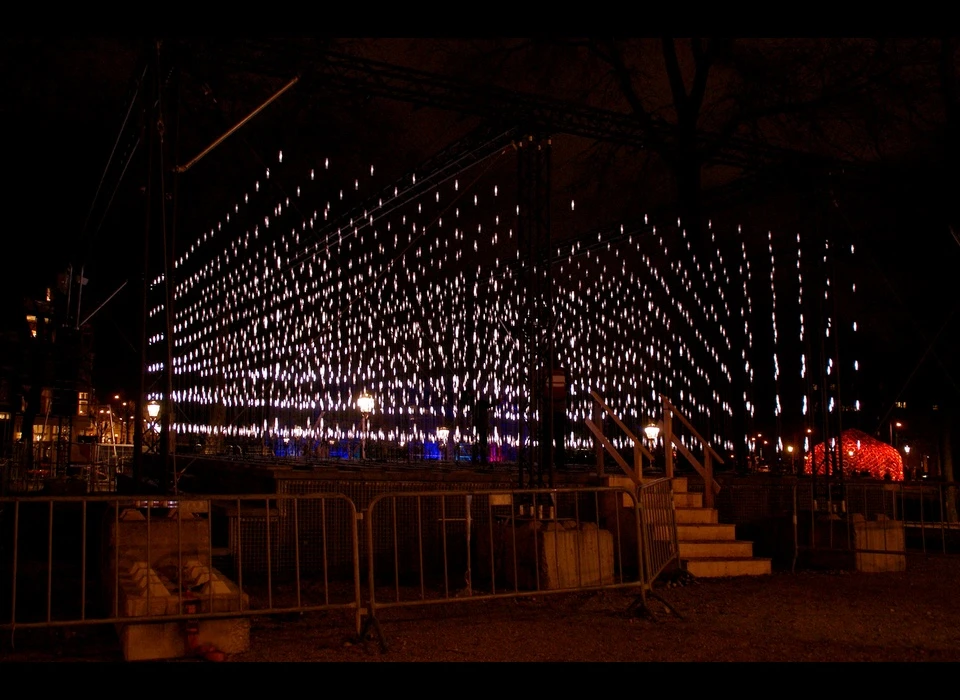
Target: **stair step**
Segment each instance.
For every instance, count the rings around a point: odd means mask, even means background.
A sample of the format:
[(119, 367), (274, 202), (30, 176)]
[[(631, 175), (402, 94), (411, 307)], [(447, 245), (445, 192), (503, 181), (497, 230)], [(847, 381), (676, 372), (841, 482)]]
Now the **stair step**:
[(713, 508), (705, 508), (675, 507), (675, 515), (677, 524), (710, 523), (718, 523), (719, 514), (717, 509)]
[(712, 540), (732, 541), (736, 540), (736, 525), (724, 523), (681, 523), (677, 522), (677, 538), (681, 541), (697, 541)]
[(703, 507), (703, 493), (674, 492), (673, 496), (675, 506), (678, 508), (698, 508)]
[(684, 569), (695, 576), (705, 578), (727, 577), (753, 575), (771, 575), (771, 558), (761, 558), (722, 557), (724, 558), (691, 558), (680, 561)]
[(753, 542), (736, 540), (678, 540), (678, 553), (680, 559), (715, 558), (734, 558), (738, 557), (749, 558), (753, 557)]
[(671, 485), (674, 493), (686, 493), (688, 490), (688, 477), (673, 477), (671, 480)]

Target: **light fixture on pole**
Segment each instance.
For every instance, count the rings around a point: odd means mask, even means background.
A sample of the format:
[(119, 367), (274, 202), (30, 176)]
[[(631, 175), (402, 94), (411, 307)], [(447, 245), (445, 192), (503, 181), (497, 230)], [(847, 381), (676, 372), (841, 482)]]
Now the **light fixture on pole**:
[[(651, 453), (656, 447), (656, 443), (660, 433), (660, 427), (658, 423), (652, 421), (643, 428), (643, 432), (645, 436), (651, 443)], [(651, 470), (655, 465), (652, 455), (650, 459), (651, 463)]]
[(369, 416), (373, 410), (375, 402), (373, 397), (365, 391), (357, 400), (357, 406), (360, 411), (362, 416), (361, 437), (361, 455), (362, 459), (366, 459), (366, 437), (369, 427)]
[(899, 421), (890, 421), (889, 426), (890, 440), (890, 444), (896, 448), (897, 446), (898, 430), (903, 427), (903, 423)]
[(447, 440), (449, 436), (449, 428), (442, 426), (437, 429), (437, 437), (441, 444), (441, 457), (442, 461), (446, 461), (446, 446)]
[(160, 413), (160, 405), (157, 401), (152, 401), (147, 404), (146, 408), (148, 417), (148, 433), (150, 437), (150, 444), (148, 450), (150, 452), (156, 452), (157, 442), (157, 419)]

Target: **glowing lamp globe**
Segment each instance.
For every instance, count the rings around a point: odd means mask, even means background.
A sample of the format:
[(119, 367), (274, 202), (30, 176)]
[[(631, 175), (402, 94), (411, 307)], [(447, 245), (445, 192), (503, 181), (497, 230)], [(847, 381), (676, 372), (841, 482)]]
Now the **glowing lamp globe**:
[(660, 430), (659, 426), (655, 423), (650, 423), (643, 429), (645, 435), (649, 440), (654, 441), (659, 437)]
[(444, 442), (446, 441), (449, 435), (449, 429), (445, 427), (439, 427), (437, 430), (437, 435), (440, 440)]
[(374, 407), (374, 398), (365, 392), (364, 394), (357, 399), (357, 405), (360, 411), (365, 415), (371, 413)]
[(149, 418), (153, 419), (157, 418), (160, 412), (160, 404), (154, 401), (147, 404), (147, 411)]

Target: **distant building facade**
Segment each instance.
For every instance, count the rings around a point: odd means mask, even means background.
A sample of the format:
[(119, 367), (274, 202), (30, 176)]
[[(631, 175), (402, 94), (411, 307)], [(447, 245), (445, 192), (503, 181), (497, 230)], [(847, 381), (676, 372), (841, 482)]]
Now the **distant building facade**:
[(93, 413), (97, 405), (92, 382), (94, 353), (92, 328), (88, 324), (78, 327), (69, 316), (65, 279), (58, 288), (47, 288), (41, 298), (23, 297), (18, 309), (5, 315), (2, 329), (3, 341), (0, 353), (0, 457), (32, 469), (56, 471), (65, 470), (70, 463), (83, 460), (76, 447), (96, 432), (96, 419)]

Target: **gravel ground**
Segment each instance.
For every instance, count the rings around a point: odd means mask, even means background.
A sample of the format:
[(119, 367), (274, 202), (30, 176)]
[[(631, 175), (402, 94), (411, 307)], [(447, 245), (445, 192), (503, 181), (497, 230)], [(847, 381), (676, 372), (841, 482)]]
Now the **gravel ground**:
[[(527, 598), (443, 603), (438, 605), (383, 610), (379, 618), (385, 652), (374, 630), (362, 640), (354, 639), (351, 621), (338, 611), (291, 619), (253, 618), (249, 651), (226, 657), (225, 662), (732, 662), (758, 661), (863, 662), (960, 661), (960, 607), (957, 603), (960, 558), (911, 556), (904, 572), (801, 571), (757, 577), (697, 579), (681, 574), (659, 581), (643, 609), (634, 591), (618, 590), (585, 594), (556, 594)], [(5, 661), (122, 661), (112, 630), (97, 628), (70, 634), (17, 632), (17, 647), (2, 649)]]

